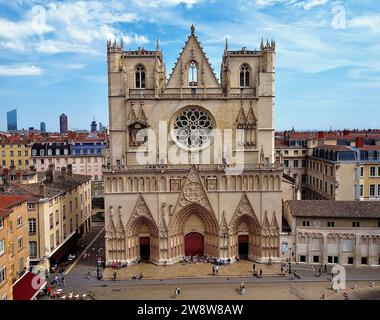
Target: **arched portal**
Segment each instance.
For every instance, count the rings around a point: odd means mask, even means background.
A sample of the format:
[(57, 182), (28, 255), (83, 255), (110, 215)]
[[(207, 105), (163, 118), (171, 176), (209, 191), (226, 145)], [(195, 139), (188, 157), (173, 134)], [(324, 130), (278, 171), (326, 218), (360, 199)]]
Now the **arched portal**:
[(197, 232), (190, 232), (185, 235), (184, 243), (185, 241), (185, 256), (190, 256), (203, 255), (204, 253), (204, 237), (201, 233)]
[(209, 256), (218, 256), (218, 243), (219, 227), (215, 215), (199, 204), (190, 204), (174, 214), (170, 222), (169, 227), (170, 255), (171, 259), (177, 260), (182, 257), (191, 252), (198, 254), (203, 254)]
[(260, 225), (258, 223), (251, 215), (247, 214), (243, 214), (232, 221), (231, 226), (231, 231), (232, 241), (231, 246), (232, 256), (237, 256), (241, 259), (247, 259), (252, 260), (260, 257), (261, 231)]
[(158, 260), (159, 252), (159, 233), (157, 225), (150, 219), (145, 216), (138, 216), (129, 223), (127, 227), (128, 233), (127, 242), (127, 246), (128, 258), (133, 261), (139, 258), (143, 260), (156, 262)]

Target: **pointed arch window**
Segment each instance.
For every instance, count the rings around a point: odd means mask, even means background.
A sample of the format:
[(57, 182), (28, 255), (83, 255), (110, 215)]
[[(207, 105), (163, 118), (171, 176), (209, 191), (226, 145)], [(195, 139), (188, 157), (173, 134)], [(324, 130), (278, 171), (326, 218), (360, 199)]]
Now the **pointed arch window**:
[(198, 79), (197, 81), (198, 75), (198, 66), (196, 62), (195, 61), (191, 61), (189, 64), (188, 73), (189, 86), (192, 87), (196, 87), (197, 85)]
[(249, 66), (247, 64), (243, 64), (240, 69), (240, 87), (249, 87)]
[(140, 63), (139, 65), (137, 65), (135, 73), (136, 81), (135, 80), (136, 87), (137, 89), (141, 89), (145, 88), (145, 72), (144, 65), (143, 67)]

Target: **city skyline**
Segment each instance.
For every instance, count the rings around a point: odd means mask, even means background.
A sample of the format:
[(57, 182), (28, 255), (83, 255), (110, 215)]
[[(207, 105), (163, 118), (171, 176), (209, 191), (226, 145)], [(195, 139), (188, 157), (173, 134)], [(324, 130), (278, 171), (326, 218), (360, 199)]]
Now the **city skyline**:
[[(340, 3), (329, 1), (277, 1), (257, 0), (247, 3), (240, 1), (233, 5), (226, 1), (200, 1), (196, 0), (166, 1), (153, 1), (146, 7), (133, 0), (128, 5), (116, 0), (117, 10), (110, 7), (103, 1), (82, 3), (78, 1), (49, 2), (41, 6), (38, 1), (20, 2), (9, 4), (1, 2), (1, 20), (4, 26), (0, 32), (0, 81), (1, 85), (0, 130), (6, 129), (5, 113), (13, 107), (17, 107), (19, 128), (37, 127), (41, 120), (45, 121), (51, 132), (60, 130), (57, 115), (64, 112), (71, 120), (69, 129), (79, 129), (88, 128), (89, 114), (103, 123), (108, 123), (107, 102), (107, 78), (104, 63), (106, 56), (106, 39), (123, 37), (126, 49), (135, 49), (142, 46), (152, 50), (159, 35), (169, 76), (190, 24), (194, 23), (199, 31), (199, 36), (218, 77), (225, 40), (228, 36), (230, 50), (236, 50), (247, 44), (247, 49), (259, 48), (261, 39), (275, 39), (277, 47), (276, 98), (277, 109), (275, 126), (277, 130), (289, 129), (294, 126), (298, 130), (359, 128), (364, 129), (376, 127), (376, 120), (380, 114), (377, 103), (380, 99), (378, 49), (373, 42), (380, 30), (376, 1), (368, 1), (358, 6), (353, 0)], [(70, 21), (65, 18), (69, 10), (78, 16)], [(361, 60), (357, 52), (367, 58)], [(160, 5), (160, 11), (151, 9)], [(240, 19), (238, 25), (234, 19)]]

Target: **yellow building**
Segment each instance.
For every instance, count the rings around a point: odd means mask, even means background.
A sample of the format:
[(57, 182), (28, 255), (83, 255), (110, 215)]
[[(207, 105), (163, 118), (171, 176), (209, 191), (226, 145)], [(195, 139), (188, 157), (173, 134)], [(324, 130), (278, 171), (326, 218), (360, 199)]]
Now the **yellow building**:
[(28, 197), (21, 195), (0, 195), (0, 300), (10, 300), (13, 298), (12, 287), (15, 282), (24, 274), (29, 264), (28, 235), (27, 204)]
[(363, 146), (361, 149), (362, 157), (363, 159), (360, 164), (360, 187), (359, 192), (360, 196), (360, 200), (380, 200), (380, 146)]
[(31, 144), (29, 141), (17, 140), (10, 140), (6, 141), (2, 141), (0, 144), (0, 167), (7, 168), (11, 168), (13, 165), (15, 169), (20, 170), (28, 170), (31, 164), (30, 158), (31, 154)]
[(72, 173), (70, 168), (67, 172), (65, 167), (59, 172), (48, 171), (45, 182), (18, 185), (13, 185), (13, 188), (31, 195), (33, 195), (28, 202), (29, 243), (30, 257), (30, 264), (41, 269), (48, 269), (53, 265), (63, 259), (77, 242), (90, 228), (91, 210), (91, 176), (77, 175)]

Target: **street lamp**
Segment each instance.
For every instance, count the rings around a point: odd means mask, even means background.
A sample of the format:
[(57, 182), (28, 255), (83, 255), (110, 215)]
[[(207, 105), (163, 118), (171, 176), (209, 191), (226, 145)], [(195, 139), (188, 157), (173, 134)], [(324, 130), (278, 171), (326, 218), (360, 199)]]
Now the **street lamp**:
[(290, 274), (292, 273), (291, 268), (291, 262), (293, 254), (293, 250), (295, 250), (295, 244), (293, 243), (294, 244), (290, 247), (290, 251), (289, 266), (289, 274)]

